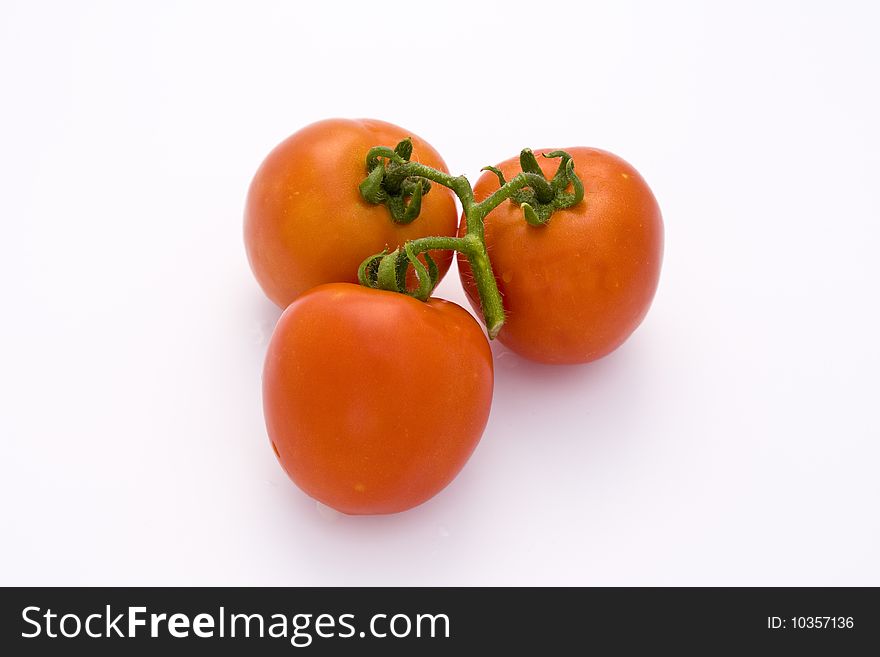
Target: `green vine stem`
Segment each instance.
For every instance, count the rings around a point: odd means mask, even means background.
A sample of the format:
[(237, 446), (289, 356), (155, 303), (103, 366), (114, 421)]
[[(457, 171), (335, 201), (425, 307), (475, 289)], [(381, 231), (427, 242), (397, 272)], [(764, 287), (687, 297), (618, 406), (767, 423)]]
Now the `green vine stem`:
[[(475, 202), (473, 190), (466, 176), (453, 176), (409, 159), (412, 149), (410, 141), (405, 139), (395, 149), (379, 146), (370, 149), (366, 158), (368, 175), (359, 187), (365, 200), (387, 205), (394, 221), (402, 224), (401, 216), (411, 222), (418, 214), (423, 191), (432, 182), (450, 188), (459, 197), (465, 218), (465, 233), (459, 237), (435, 236), (414, 239), (392, 253), (385, 252), (366, 258), (359, 270), (359, 280), (364, 286), (406, 293), (425, 301), (436, 286), (438, 275), (436, 265), (427, 252), (433, 250), (452, 250), (460, 252), (467, 258), (474, 276), (489, 337), (494, 340), (505, 321), (503, 305), (486, 248), (484, 236), (484, 220), (489, 213), (508, 199), (519, 205), (527, 222), (538, 227), (547, 224), (553, 212), (580, 203), (584, 195), (583, 185), (575, 173), (572, 157), (564, 151), (556, 151), (543, 155), (548, 158), (560, 158), (560, 166), (550, 182), (545, 178), (531, 150), (525, 148), (520, 155), (521, 172), (509, 181), (495, 167), (485, 167), (499, 178), (500, 188), (480, 203)], [(409, 290), (406, 286), (406, 269), (412, 265), (420, 282), (417, 290)], [(428, 267), (417, 258), (423, 253)]]

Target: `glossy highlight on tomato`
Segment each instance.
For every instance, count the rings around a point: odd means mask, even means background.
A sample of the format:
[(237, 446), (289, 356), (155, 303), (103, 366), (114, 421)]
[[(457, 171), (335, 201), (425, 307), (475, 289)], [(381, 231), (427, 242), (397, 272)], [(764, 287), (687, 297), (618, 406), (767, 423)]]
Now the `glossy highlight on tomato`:
[(455, 477), (476, 447), (488, 420), (494, 379), (491, 350), (479, 324), (461, 306), (435, 298), (422, 302), (403, 294), (342, 283), (321, 285), (300, 296), (283, 312), (268, 346), (263, 377), (263, 403), (268, 433), (279, 460), (290, 478), (308, 495), (346, 514), (389, 514), (410, 509), (437, 494)]
[[(403, 128), (377, 120), (327, 119), (303, 128), (279, 144), (262, 163), (249, 188), (244, 215), (244, 237), (249, 262), (259, 284), (270, 299), (283, 308), (308, 289), (329, 282), (357, 282), (358, 267), (365, 258), (386, 249), (393, 250), (407, 240), (429, 235), (455, 235), (458, 220), (454, 197), (449, 189), (437, 184), (423, 197), (419, 216), (409, 224), (395, 224), (390, 218), (386, 206), (367, 203), (357, 188), (366, 175), (365, 158), (370, 148), (384, 144), (394, 145), (410, 136), (413, 144), (412, 159), (446, 172), (446, 164), (430, 144)], [(442, 276), (448, 270), (452, 255), (447, 251), (432, 253)]]
[[(640, 174), (624, 160), (608, 152), (594, 148), (577, 147), (564, 149), (573, 156), (575, 171), (584, 184), (585, 196), (581, 203), (553, 213), (547, 225), (533, 226), (524, 221), (522, 209), (514, 203), (504, 202), (485, 218), (485, 241), (507, 317), (497, 338), (513, 351), (529, 359), (545, 363), (572, 364), (592, 361), (607, 355), (623, 343), (644, 319), (658, 286), (663, 250), (663, 223), (657, 200)], [(473, 307), (479, 312), (480, 303), (468, 260), (460, 255), (458, 260), (461, 279)], [(474, 186), (475, 200), (480, 202), (500, 187), (496, 175), (486, 172)], [(552, 149), (535, 152), (544, 175), (551, 178), (559, 162), (539, 157)], [(509, 180), (520, 171), (518, 157), (497, 165)]]

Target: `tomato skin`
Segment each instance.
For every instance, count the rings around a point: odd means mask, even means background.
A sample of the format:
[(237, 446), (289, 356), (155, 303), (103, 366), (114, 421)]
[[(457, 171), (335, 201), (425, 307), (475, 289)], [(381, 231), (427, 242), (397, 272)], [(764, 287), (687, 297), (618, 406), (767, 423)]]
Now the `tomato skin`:
[[(365, 157), (370, 148), (381, 145), (393, 147), (407, 136), (414, 142), (412, 159), (446, 172), (447, 168), (439, 154), (425, 141), (400, 127), (377, 120), (327, 119), (303, 128), (279, 144), (262, 163), (249, 187), (244, 216), (244, 236), (249, 262), (259, 284), (270, 299), (283, 308), (311, 287), (328, 282), (357, 282), (357, 269), (364, 259), (385, 249), (392, 250), (407, 240), (430, 235), (455, 235), (458, 219), (452, 191), (435, 184), (423, 199), (419, 216), (408, 225), (393, 224), (387, 207), (368, 203), (361, 197), (358, 186), (366, 176)], [(434, 256), (442, 276), (451, 264), (451, 252), (434, 252)]]
[(268, 347), (263, 376), (263, 398), (267, 430), (279, 460), (291, 479), (310, 496), (346, 514), (384, 514), (404, 511), (433, 497), (455, 477), (477, 445), (488, 419), (494, 380), (491, 350), (479, 324), (461, 306), (435, 298), (424, 303), (406, 295), (343, 283), (320, 285), (301, 296), (283, 312)]
[[(575, 170), (585, 186), (584, 203), (553, 213), (547, 226), (529, 226), (519, 207), (506, 201), (486, 217), (485, 223), (487, 248), (506, 311), (506, 322), (497, 338), (511, 350), (531, 360), (546, 363), (571, 364), (589, 362), (605, 356), (622, 344), (639, 325), (649, 309), (657, 287), (663, 252), (663, 221), (656, 199), (640, 174), (624, 160), (606, 151), (582, 147), (564, 148), (574, 158)], [(471, 303), (479, 313), (479, 301), (468, 261), (459, 255), (460, 276)], [(496, 176), (488, 172), (480, 177), (474, 188), (476, 201), (481, 201), (500, 187)], [(497, 165), (509, 181), (520, 171), (518, 157)], [(548, 179), (552, 177), (560, 161), (539, 157), (538, 162)]]

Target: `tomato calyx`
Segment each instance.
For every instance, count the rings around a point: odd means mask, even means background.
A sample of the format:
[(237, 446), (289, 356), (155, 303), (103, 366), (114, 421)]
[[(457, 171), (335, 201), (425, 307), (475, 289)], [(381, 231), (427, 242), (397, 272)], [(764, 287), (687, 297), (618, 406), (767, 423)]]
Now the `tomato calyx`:
[(393, 221), (398, 224), (409, 224), (419, 216), (422, 197), (430, 191), (431, 185), (427, 179), (409, 174), (405, 168), (412, 154), (413, 146), (411, 139), (407, 138), (397, 144), (393, 150), (383, 146), (372, 148), (368, 153), (366, 159), (367, 176), (359, 186), (361, 194), (366, 201), (373, 204), (382, 204), (387, 207)]
[[(570, 154), (561, 150), (541, 154), (545, 158), (560, 158), (560, 163), (552, 179), (547, 180), (531, 149), (526, 148), (521, 151), (520, 158), (521, 173), (509, 183), (498, 168), (491, 166), (484, 167), (482, 171), (489, 171), (498, 177), (501, 190), (510, 185), (514, 187), (508, 197), (511, 202), (519, 205), (527, 222), (534, 226), (542, 226), (548, 223), (553, 212), (576, 205), (582, 201), (584, 196), (583, 183), (574, 171), (574, 162)], [(567, 191), (570, 186), (573, 191)]]
[[(369, 257), (359, 266), (358, 277), (361, 285), (374, 289), (381, 289), (406, 294), (422, 301), (427, 301), (439, 281), (439, 270), (434, 260), (427, 251), (417, 251), (415, 242), (411, 241), (404, 244), (403, 248), (396, 249), (390, 253), (386, 250), (381, 253)], [(417, 288), (411, 289), (407, 287), (407, 271), (410, 265), (414, 268), (418, 282)], [(417, 257), (419, 252), (423, 252), (427, 267)], [(458, 238), (436, 238), (440, 240), (454, 240)]]

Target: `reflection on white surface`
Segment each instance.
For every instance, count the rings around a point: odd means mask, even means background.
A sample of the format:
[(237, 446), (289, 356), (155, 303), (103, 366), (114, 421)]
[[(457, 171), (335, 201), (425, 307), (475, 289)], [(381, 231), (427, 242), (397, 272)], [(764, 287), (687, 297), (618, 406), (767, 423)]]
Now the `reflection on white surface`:
[(346, 516), (335, 509), (317, 501), (315, 503), (317, 511), (320, 517), (330, 522), (335, 522)]

